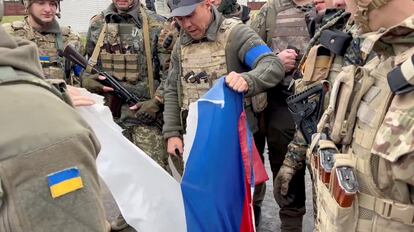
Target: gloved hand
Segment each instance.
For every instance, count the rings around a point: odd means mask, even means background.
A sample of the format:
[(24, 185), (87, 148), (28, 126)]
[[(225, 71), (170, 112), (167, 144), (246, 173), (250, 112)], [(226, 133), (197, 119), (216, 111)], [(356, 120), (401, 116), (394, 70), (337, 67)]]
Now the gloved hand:
[(137, 110), (136, 114), (135, 112), (135, 117), (140, 121), (146, 124), (152, 123), (156, 120), (157, 114), (160, 111), (162, 104), (159, 99), (155, 98), (149, 100), (137, 103), (135, 106), (130, 107), (131, 110)]
[(169, 51), (171, 51), (173, 47), (178, 36), (178, 32), (175, 26), (175, 21), (171, 21), (173, 22), (167, 22), (164, 24), (164, 28), (162, 29), (160, 33), (158, 42), (160, 46), (168, 50)]
[(88, 75), (83, 77), (82, 82), (82, 86), (91, 92), (99, 94), (102, 94), (106, 92), (110, 92), (113, 91), (113, 88), (103, 85), (100, 81), (104, 80), (106, 78), (103, 76), (99, 76), (98, 74), (94, 74), (92, 75)]
[(292, 179), (296, 172), (304, 167), (303, 161), (297, 161), (291, 156), (287, 155), (275, 179), (274, 184), (274, 195), (276, 200), (280, 207), (283, 207), (292, 203), (294, 199), (294, 195), (291, 193), (289, 193), (289, 185)]

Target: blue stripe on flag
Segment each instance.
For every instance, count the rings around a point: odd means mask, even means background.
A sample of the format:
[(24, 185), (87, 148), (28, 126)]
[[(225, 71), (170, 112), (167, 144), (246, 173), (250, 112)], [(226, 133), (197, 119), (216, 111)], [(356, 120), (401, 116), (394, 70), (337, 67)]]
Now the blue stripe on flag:
[(259, 45), (250, 49), (249, 49), (245, 55), (244, 60), (244, 62), (251, 70), (259, 57), (260, 58), (263, 55), (267, 54), (272, 53), (271, 49), (268, 46), (264, 45)]
[(203, 97), (218, 100), (219, 96), (214, 96), (215, 94), (222, 95), (225, 102), (224, 106), (206, 101), (199, 101), (196, 103), (198, 108), (198, 123), (193, 145), (191, 149), (189, 158), (186, 164), (185, 171), (181, 185), (187, 222), (187, 231), (212, 231), (217, 232), (240, 231), (245, 193), (245, 176), (238, 133), (238, 122), (240, 115), (243, 110), (243, 96), (229, 89), (225, 84), (222, 77), (211, 91)]

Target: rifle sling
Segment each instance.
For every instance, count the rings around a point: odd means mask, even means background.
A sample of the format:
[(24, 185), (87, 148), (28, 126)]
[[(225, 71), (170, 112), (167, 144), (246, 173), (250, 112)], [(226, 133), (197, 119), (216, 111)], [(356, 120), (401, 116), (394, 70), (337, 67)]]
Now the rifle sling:
[(147, 66), (148, 84), (150, 95), (152, 99), (154, 96), (154, 81), (153, 70), (152, 57), (150, 44), (149, 31), (149, 24), (147, 15), (144, 9), (141, 4), (140, 9), (142, 15), (143, 23), (143, 32), (144, 44), (146, 59)]
[(86, 71), (89, 73), (93, 72), (92, 71), (92, 67), (93, 67), (97, 64), (97, 60), (100, 53), (101, 48), (103, 45), (104, 40), (106, 33), (107, 28), (107, 24), (106, 23), (104, 24), (99, 36), (92, 54), (86, 67)]

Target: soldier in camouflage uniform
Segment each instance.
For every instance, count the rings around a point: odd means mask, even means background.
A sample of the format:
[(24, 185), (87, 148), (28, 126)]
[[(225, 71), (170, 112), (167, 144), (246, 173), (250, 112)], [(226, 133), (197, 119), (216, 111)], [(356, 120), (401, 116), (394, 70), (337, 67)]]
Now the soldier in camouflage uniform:
[[(94, 92), (105, 94), (109, 105), (115, 118), (126, 130), (127, 136), (140, 148), (166, 169), (167, 157), (159, 126), (158, 127), (153, 123), (162, 113), (163, 91), (160, 84), (164, 75), (163, 62), (168, 55), (163, 48), (157, 47), (157, 36), (165, 19), (146, 9), (136, 0), (130, 0), (125, 9), (116, 0), (105, 10), (92, 18), (87, 36), (86, 54), (90, 57), (90, 62), (94, 63), (118, 79), (125, 88), (143, 101), (130, 109), (110, 93), (111, 88), (104, 86), (96, 80), (96, 76), (85, 73), (83, 83), (84, 87)], [(149, 45), (148, 51), (145, 42), (145, 35), (148, 35)], [(146, 57), (149, 51), (150, 58)]]
[[(168, 141), (168, 154), (174, 154), (177, 148), (181, 154), (183, 150), (182, 136), (185, 132), (185, 122), (189, 104), (195, 101), (209, 89), (218, 77), (226, 75), (226, 82), (231, 89), (240, 92), (245, 92), (247, 97), (254, 95), (276, 85), (283, 79), (285, 68), (293, 68), (293, 66), (284, 66), (275, 56), (259, 37), (250, 29), (239, 20), (224, 18), (217, 10), (210, 0), (193, 0), (191, 1), (172, 1), (172, 14), (181, 27), (180, 36), (174, 47), (171, 58), (171, 67), (166, 84), (164, 118), (165, 122), (163, 132), (165, 137)], [(208, 81), (199, 83), (186, 78), (188, 72), (198, 74), (204, 72)], [(248, 59), (254, 63), (250, 63), (245, 59), (249, 52), (258, 48), (257, 53)], [(216, 54), (213, 59), (210, 54)]]
[[(378, 55), (361, 67), (345, 66), (333, 84), (328, 107), (318, 125), (318, 132), (309, 151), (313, 149), (320, 154), (330, 154), (334, 161), (330, 176), (325, 180), (319, 176), (317, 183), (318, 204), (317, 231), (414, 231), (414, 201), (412, 192), (414, 188), (413, 175), (413, 115), (414, 109), (413, 105), (414, 41), (414, 2), (409, 0), (379, 1), (353, 1), (347, 1), (347, 8), (354, 13), (356, 22), (363, 32), (360, 50), (365, 57), (373, 51)], [(323, 131), (328, 136), (321, 136)]]
[(60, 0), (25, 0), (21, 2), (24, 3), (28, 15), (21, 21), (17, 21), (3, 25), (8, 33), (14, 36), (23, 38), (32, 41), (38, 46), (39, 52), (39, 58), (43, 68), (45, 78), (50, 79), (64, 79), (68, 84), (75, 85), (79, 85), (79, 77), (81, 70), (78, 66), (74, 66), (63, 58), (59, 57), (58, 50), (63, 50), (64, 47), (69, 44), (73, 46), (81, 53), (83, 53), (83, 46), (81, 43), (79, 34), (74, 31), (68, 26), (60, 27), (55, 17), (60, 15)]
[[(305, 5), (309, 2), (304, 1), (280, 0), (269, 0), (262, 8), (251, 24), (251, 26), (272, 49), (276, 54), (288, 48), (289, 53), (288, 55), (295, 59), (304, 52), (309, 41), (309, 36), (307, 28), (305, 14), (299, 6)], [(287, 146), (293, 137), (294, 131), (294, 123), (286, 104), (286, 98), (292, 94), (288, 87), (292, 79), (292, 73), (287, 73), (287, 77), (283, 80), (282, 84), (275, 87), (267, 92), (267, 100), (268, 104), (264, 112), (264, 125), (263, 132), (267, 138), (267, 142), (269, 151), (269, 159), (274, 179), (283, 163), (284, 156), (287, 150)], [(279, 213), (282, 231), (302, 231), (302, 218), (305, 213), (305, 197), (304, 172), (294, 178), (295, 188), (292, 192), (294, 200), (287, 204), (278, 200), (277, 192), (275, 192), (275, 197), (281, 209)], [(255, 187), (254, 202), (254, 207), (256, 220), (256, 224), (260, 222), (261, 206), (265, 193), (265, 185), (263, 184)], [(298, 49), (297, 50), (289, 49), (290, 47)]]
[[(330, 73), (328, 78), (333, 85), (327, 109), (317, 127), (318, 131), (308, 151), (308, 156), (313, 170), (317, 194), (317, 214), (316, 227), (317, 231), (413, 231), (414, 202), (410, 194), (413, 184), (409, 160), (412, 153), (412, 146), (401, 146), (406, 138), (411, 139), (412, 131), (396, 128), (412, 128), (411, 111), (412, 81), (413, 65), (414, 41), (412, 37), (414, 5), (410, 1), (358, 2), (350, 1), (346, 7), (355, 13), (355, 18), (358, 24), (365, 32), (378, 30), (377, 32), (363, 35), (361, 40), (357, 38), (353, 39), (343, 59), (343, 63), (346, 67), (332, 79)], [(280, 177), (281, 191), (286, 193), (292, 174), (296, 172), (299, 157), (303, 158), (304, 154), (296, 153), (285, 160), (283, 173)], [(325, 169), (323, 157), (329, 157), (330, 164)], [(372, 16), (378, 14), (384, 15), (384, 20), (378, 20)], [(361, 49), (361, 58), (352, 49), (356, 47)], [(379, 57), (372, 57), (373, 52), (377, 53)], [(342, 1), (334, 5), (344, 5)]]
[[(158, 46), (158, 36), (165, 19), (151, 11), (145, 9), (138, 0), (130, 0), (126, 1), (114, 0), (109, 7), (91, 19), (87, 37), (86, 52), (92, 65), (96, 65), (111, 74), (129, 91), (142, 100), (137, 105), (130, 107), (123, 103), (115, 95), (111, 94), (111, 87), (103, 86), (98, 80), (99, 76), (85, 73), (83, 80), (83, 86), (91, 91), (104, 94), (115, 119), (125, 129), (125, 135), (136, 145), (146, 153), (165, 169), (169, 171), (167, 159), (168, 157), (161, 132), (162, 122), (163, 96), (162, 82), (165, 70), (165, 60), (169, 55), (164, 48)], [(120, 218), (112, 224), (113, 229), (123, 229), (127, 224)]]

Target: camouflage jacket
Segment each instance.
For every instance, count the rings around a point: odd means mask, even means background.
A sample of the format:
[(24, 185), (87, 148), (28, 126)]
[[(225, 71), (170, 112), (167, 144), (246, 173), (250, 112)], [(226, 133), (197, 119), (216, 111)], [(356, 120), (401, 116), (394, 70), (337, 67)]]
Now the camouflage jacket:
[[(229, 36), (225, 51), (228, 72), (234, 71), (240, 73), (247, 82), (249, 88), (246, 97), (254, 96), (255, 95), (277, 85), (284, 77), (284, 70), (283, 66), (274, 54), (270, 52), (263, 54), (255, 60), (255, 64), (249, 68), (244, 60), (249, 50), (258, 47), (265, 47), (264, 43), (254, 31), (244, 24), (238, 24), (232, 30)], [(165, 87), (165, 104), (163, 133), (165, 138), (176, 136), (180, 136), (184, 130), (181, 124), (180, 113), (179, 99), (177, 82), (181, 80), (181, 72), (182, 68), (180, 62), (181, 47), (200, 42), (191, 38), (188, 34), (181, 30), (180, 36), (175, 45), (171, 57), (171, 65)], [(209, 26), (204, 37), (201, 42), (206, 41), (216, 41), (218, 30), (225, 18), (213, 7), (213, 20)]]
[(35, 43), (39, 50), (39, 59), (43, 67), (44, 75), (47, 79), (64, 79), (69, 84), (79, 84), (80, 68), (71, 64), (71, 63), (65, 61), (65, 59), (58, 56), (57, 50), (62, 49), (69, 44), (75, 47), (77, 51), (82, 54), (84, 50), (79, 34), (71, 29), (70, 27), (66, 26), (61, 27), (56, 20), (44, 31), (38, 31), (30, 26), (26, 17), (24, 20), (6, 24), (3, 25), (6, 31), (11, 35), (29, 40)]
[[(385, 160), (384, 169), (380, 166), (378, 169), (377, 183), (379, 183), (379, 188), (383, 189), (390, 198), (398, 201), (414, 203), (414, 196), (412, 193), (414, 189), (414, 181), (412, 177), (414, 176), (414, 146), (413, 142), (414, 128), (414, 91), (397, 93), (390, 102), (391, 104), (387, 107), (387, 111), (377, 132), (373, 143), (371, 152)], [(414, 62), (414, 16), (411, 16), (398, 25), (385, 31), (381, 31), (364, 35), (364, 40), (360, 49), (365, 53), (370, 53), (372, 48), (377, 54), (380, 60), (383, 61), (395, 57), (395, 62), (394, 67), (402, 63), (403, 68), (411, 65), (411, 71), (405, 70), (412, 73)], [(401, 182), (407, 185), (409, 193), (405, 192), (407, 198), (404, 198), (404, 193), (397, 194), (398, 191), (394, 191)], [(413, 76), (404, 75), (405, 80), (412, 86), (413, 80)], [(396, 81), (389, 76), (387, 81), (391, 82)], [(378, 66), (382, 66), (381, 62)]]
[[(341, 73), (337, 76), (330, 94), (330, 103), (318, 125), (327, 129), (328, 141), (321, 139), (315, 147), (321, 155), (330, 149), (334, 157), (331, 172), (331, 178), (323, 183), (320, 174), (318, 180), (318, 231), (413, 231), (414, 199), (414, 145), (413, 141), (414, 123), (414, 90), (413, 86), (414, 60), (414, 16), (410, 16), (398, 24), (387, 29), (381, 28), (377, 31), (368, 33), (362, 35), (361, 51), (365, 54), (370, 54), (373, 50), (378, 55), (361, 66), (356, 68), (352, 65), (344, 67)], [(351, 185), (357, 183), (357, 189), (354, 200), (344, 207), (337, 203), (341, 201), (334, 192), (342, 191), (335, 181), (339, 179), (338, 168), (347, 167), (353, 171), (354, 180), (347, 182)], [(328, 170), (320, 168), (324, 163), (320, 161), (319, 170)], [(331, 149), (336, 146), (341, 150)]]
[[(137, 81), (133, 83), (130, 83), (126, 81), (121, 82), (130, 92), (142, 99), (150, 99), (147, 74), (147, 63), (145, 55), (142, 17), (139, 4), (127, 12), (122, 14), (118, 13), (113, 4), (110, 4), (108, 8), (92, 18), (87, 35), (86, 50), (86, 56), (91, 57), (102, 29), (105, 24), (132, 24), (136, 30), (134, 34), (137, 38), (132, 41), (134, 48), (133, 53), (139, 54), (137, 63), (139, 72)], [(158, 36), (166, 19), (155, 13), (144, 8), (149, 22), (149, 30), (151, 47), (152, 59), (154, 71), (154, 83), (157, 90), (155, 94), (156, 96), (163, 97), (163, 81), (166, 73), (165, 64), (170, 54), (158, 44)], [(105, 50), (105, 46), (114, 44), (113, 42), (107, 41), (112, 39), (107, 34), (104, 41), (104, 46), (101, 51)], [(98, 59), (97, 65), (102, 69), (102, 62)], [(130, 42), (128, 41), (118, 41), (114, 42), (120, 44)], [(90, 75), (85, 73), (85, 79)], [(108, 53), (113, 53), (109, 48)], [(89, 86), (85, 86), (85, 88), (89, 88)]]

